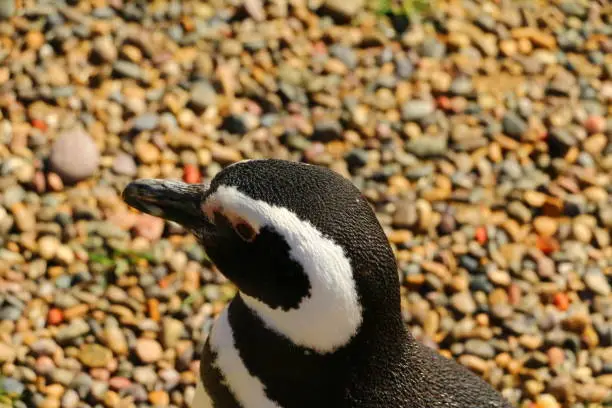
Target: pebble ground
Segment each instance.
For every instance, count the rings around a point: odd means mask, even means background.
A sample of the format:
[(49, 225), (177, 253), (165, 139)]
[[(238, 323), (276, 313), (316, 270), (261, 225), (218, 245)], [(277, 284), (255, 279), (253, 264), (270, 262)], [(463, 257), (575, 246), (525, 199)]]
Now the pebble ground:
[(437, 0), (428, 10), (379, 12), (389, 1), (342, 0), (80, 1), (1, 0), (0, 9), (0, 402), (17, 408), (186, 407), (192, 397), (203, 335), (234, 290), (217, 272), (191, 237), (175, 226), (129, 210), (118, 196), (127, 182), (140, 177), (181, 178), (190, 183), (210, 180), (222, 167), (245, 158), (277, 157), (327, 166), (351, 179), (371, 201), (398, 256), (406, 323), (422, 341), (480, 374), (519, 408), (606, 407), (612, 403), (612, 5), (604, 0)]

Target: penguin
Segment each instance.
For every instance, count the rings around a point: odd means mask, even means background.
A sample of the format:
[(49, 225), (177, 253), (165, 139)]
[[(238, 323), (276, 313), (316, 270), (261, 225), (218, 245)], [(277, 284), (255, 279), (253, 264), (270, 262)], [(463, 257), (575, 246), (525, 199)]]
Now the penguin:
[(125, 187), (123, 197), (127, 204), (143, 212), (178, 223), (195, 236), (222, 274), (235, 284), (238, 293), (215, 320), (202, 352), (199, 378), (192, 408), (300, 408), (304, 407), (507, 408), (511, 405), (479, 376), (417, 341), (405, 327), (400, 308), (400, 285), (395, 257), (381, 226), (367, 200), (349, 180), (324, 167), (275, 159), (240, 161), (221, 170), (208, 185), (153, 179), (135, 180)]

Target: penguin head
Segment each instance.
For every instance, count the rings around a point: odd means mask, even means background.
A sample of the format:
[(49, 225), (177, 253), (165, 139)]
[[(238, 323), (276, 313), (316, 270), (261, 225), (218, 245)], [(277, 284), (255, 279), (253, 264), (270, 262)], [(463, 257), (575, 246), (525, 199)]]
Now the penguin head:
[[(222, 273), (236, 285), (244, 302), (270, 326), (299, 344), (323, 351), (330, 351), (346, 343), (358, 330), (367, 311), (399, 310), (399, 286), (395, 261), (383, 231), (367, 201), (351, 182), (326, 168), (300, 163), (269, 159), (243, 161), (227, 167), (217, 174), (208, 186), (161, 180), (140, 180), (130, 183), (122, 195), (128, 204), (144, 212), (176, 222), (197, 236), (210, 258)], [(326, 332), (324, 340), (319, 336), (322, 329)]]

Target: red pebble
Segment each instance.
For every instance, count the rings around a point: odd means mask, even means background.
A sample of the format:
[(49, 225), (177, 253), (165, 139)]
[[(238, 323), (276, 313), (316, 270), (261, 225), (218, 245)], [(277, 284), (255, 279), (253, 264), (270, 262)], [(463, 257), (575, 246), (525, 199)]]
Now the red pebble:
[(63, 320), (63, 313), (60, 309), (54, 308), (53, 308), (49, 310), (48, 315), (47, 323), (50, 325), (56, 325), (60, 324)]
[(44, 132), (45, 131), (46, 131), (48, 127), (46, 123), (42, 120), (38, 119), (33, 119), (32, 122), (32, 126)]
[(170, 281), (168, 277), (163, 277), (165, 278), (160, 279), (158, 283), (160, 288), (164, 289), (168, 287), (170, 285)]
[(188, 164), (187, 163), (184, 167), (184, 173), (183, 178), (186, 183), (192, 184), (196, 184), (201, 182), (201, 175), (199, 170), (196, 166)]
[(449, 110), (451, 107), (451, 103), (450, 99), (446, 96), (439, 96), (436, 101), (438, 106), (439, 107), (443, 110)]
[(475, 237), (477, 241), (480, 245), (484, 245), (487, 241), (488, 238), (486, 228), (481, 226), (476, 229), (475, 233)]
[(536, 240), (536, 247), (541, 250), (544, 254), (549, 255), (559, 249), (559, 245), (557, 241), (552, 237), (548, 237), (538, 236)]
[(564, 293), (562, 292), (557, 292), (553, 297), (553, 303), (558, 309), (562, 311), (566, 311), (569, 307), (569, 300), (568, 296)]

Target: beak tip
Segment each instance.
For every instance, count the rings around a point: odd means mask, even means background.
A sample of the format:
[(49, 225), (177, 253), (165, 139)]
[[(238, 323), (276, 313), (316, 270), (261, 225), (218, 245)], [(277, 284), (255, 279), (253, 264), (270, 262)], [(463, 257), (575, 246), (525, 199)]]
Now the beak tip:
[(121, 194), (121, 198), (126, 202), (129, 204), (138, 197), (139, 184), (138, 181), (132, 181), (124, 188)]
[(129, 183), (123, 190), (121, 194), (121, 199), (125, 202), (130, 206), (140, 211), (146, 212), (144, 204), (146, 203), (147, 193), (150, 188), (152, 184), (150, 180), (145, 179), (141, 180), (136, 180)]

